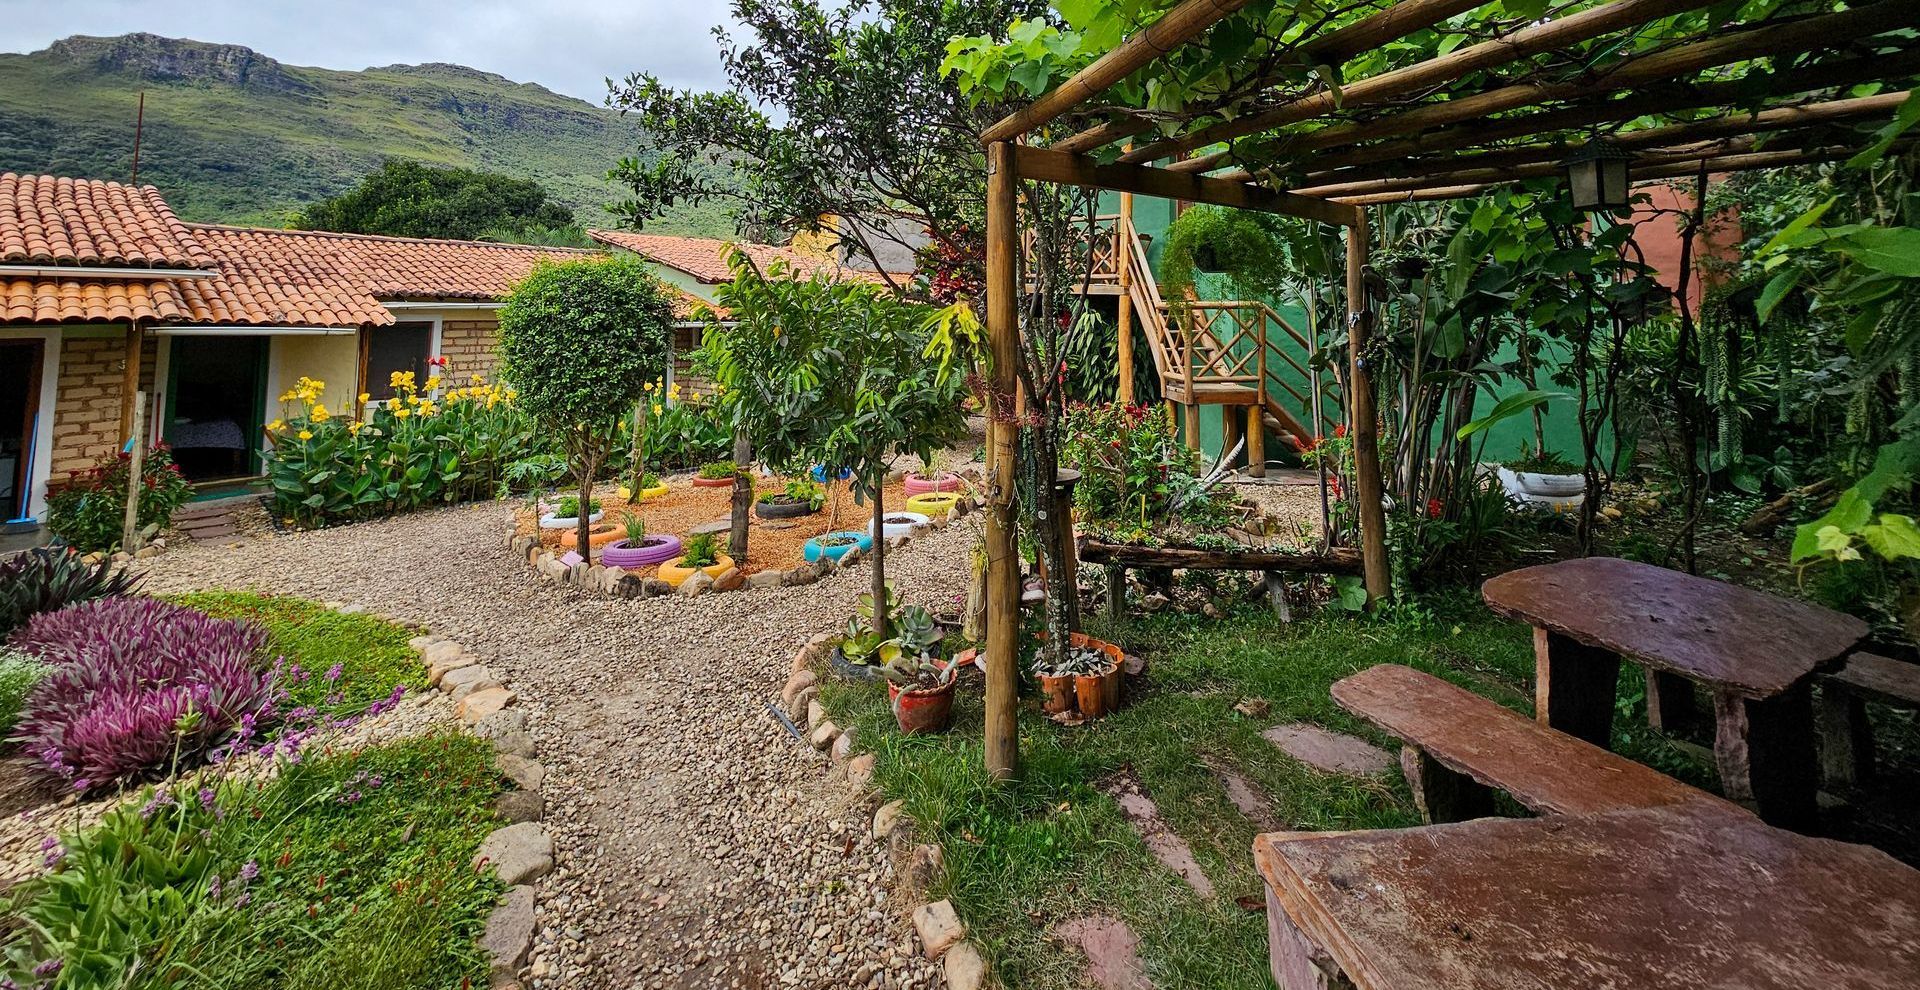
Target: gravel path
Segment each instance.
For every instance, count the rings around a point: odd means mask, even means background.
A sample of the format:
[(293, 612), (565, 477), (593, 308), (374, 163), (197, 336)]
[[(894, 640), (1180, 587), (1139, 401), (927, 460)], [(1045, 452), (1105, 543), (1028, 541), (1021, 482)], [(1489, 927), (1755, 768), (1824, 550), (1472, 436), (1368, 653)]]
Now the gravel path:
[[(825, 759), (791, 737), (762, 704), (777, 697), (795, 651), (812, 635), (841, 624), (871, 580), (864, 563), (814, 585), (692, 598), (610, 600), (540, 580), (502, 546), (510, 511), (499, 504), (478, 504), (320, 532), (177, 546), (151, 562), (148, 592), (248, 588), (364, 606), (451, 636), (506, 676), (520, 695), (549, 775), (545, 787), (559, 868), (540, 883), (540, 928), (535, 944), (534, 990), (646, 987), (935, 987), (935, 967), (922, 961), (882, 843), (869, 837), (870, 808), (830, 771)], [(949, 608), (964, 586), (964, 563), (980, 516), (889, 553), (889, 574), (906, 600)]]

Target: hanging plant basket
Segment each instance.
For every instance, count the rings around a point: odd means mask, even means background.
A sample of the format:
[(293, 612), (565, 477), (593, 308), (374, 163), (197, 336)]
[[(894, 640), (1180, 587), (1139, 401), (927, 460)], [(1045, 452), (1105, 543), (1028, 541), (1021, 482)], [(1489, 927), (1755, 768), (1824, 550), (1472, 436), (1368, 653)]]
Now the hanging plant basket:
[(682, 541), (675, 535), (648, 535), (637, 547), (624, 539), (610, 543), (601, 549), (600, 562), (607, 566), (617, 566), (627, 569), (636, 569), (672, 560), (680, 556), (682, 552)]

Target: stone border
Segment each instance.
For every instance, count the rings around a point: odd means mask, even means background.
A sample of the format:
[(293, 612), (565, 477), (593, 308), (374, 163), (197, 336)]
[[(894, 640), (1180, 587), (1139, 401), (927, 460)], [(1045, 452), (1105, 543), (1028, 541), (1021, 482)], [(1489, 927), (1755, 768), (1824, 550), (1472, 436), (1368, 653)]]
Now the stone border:
[[(857, 546), (835, 561), (826, 557), (785, 570), (763, 570), (747, 576), (735, 567), (714, 578), (698, 571), (677, 587), (657, 578), (645, 578), (617, 566), (578, 563), (568, 564), (563, 558), (571, 553), (557, 555), (542, 545), (537, 536), (509, 532), (505, 545), (511, 553), (524, 559), (538, 577), (559, 584), (576, 587), (617, 598), (632, 599), (678, 595), (690, 597), (710, 592), (723, 592), (772, 587), (793, 587), (813, 584), (837, 570), (862, 560), (867, 555)], [(888, 539), (888, 549), (896, 549), (932, 529), (945, 528), (984, 503), (978, 495), (963, 498), (946, 514), (914, 526), (912, 535)]]
[[(871, 836), (887, 845), (897, 875), (903, 878), (917, 902), (910, 916), (925, 959), (941, 962), (945, 986), (951, 990), (980, 990), (994, 984), (988, 966), (976, 943), (967, 939), (968, 930), (949, 899), (928, 903), (919, 897), (944, 870), (944, 852), (940, 844), (915, 842), (915, 826), (901, 799), (880, 803), (872, 816)], [(870, 801), (879, 797), (870, 786), (877, 756), (872, 751), (853, 755), (857, 729), (842, 729), (831, 720), (818, 698), (820, 677), (815, 668), (824, 661), (838, 638), (826, 632), (813, 636), (794, 656), (789, 677), (781, 689), (781, 702), (796, 728), (800, 728), (807, 743), (843, 769), (848, 786)]]
[(553, 842), (539, 822), (545, 810), (542, 788), (547, 770), (534, 759), (536, 747), (526, 727), (526, 712), (514, 706), (519, 696), (506, 685), (505, 679), (447, 637), (423, 634), (408, 641), (427, 667), (429, 684), (448, 695), (466, 732), (493, 743), (497, 769), (514, 787), (495, 798), (494, 811), (507, 824), (486, 836), (471, 863), (475, 870), (490, 869), (509, 887), (503, 899), (489, 914), (478, 944), (489, 960), (490, 990), (522, 990), (537, 927), (535, 882), (554, 868)]

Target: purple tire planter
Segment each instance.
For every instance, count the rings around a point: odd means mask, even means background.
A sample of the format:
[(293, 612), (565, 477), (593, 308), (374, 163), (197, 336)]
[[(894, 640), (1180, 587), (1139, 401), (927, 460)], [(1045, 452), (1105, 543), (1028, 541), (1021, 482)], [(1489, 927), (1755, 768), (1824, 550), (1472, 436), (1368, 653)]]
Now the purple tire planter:
[(601, 548), (598, 553), (598, 561), (604, 565), (630, 569), (653, 565), (677, 558), (682, 552), (682, 541), (678, 537), (670, 535), (646, 536), (643, 546), (632, 548), (626, 540), (617, 541)]

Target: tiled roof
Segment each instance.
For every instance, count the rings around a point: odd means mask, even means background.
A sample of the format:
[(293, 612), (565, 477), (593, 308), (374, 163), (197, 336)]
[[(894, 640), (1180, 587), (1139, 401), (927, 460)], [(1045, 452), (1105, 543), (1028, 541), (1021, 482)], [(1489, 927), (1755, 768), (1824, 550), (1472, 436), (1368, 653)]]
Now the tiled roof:
[(682, 271), (705, 283), (714, 284), (730, 281), (732, 276), (726, 262), (726, 249), (731, 246), (743, 251), (763, 270), (777, 259), (786, 262), (791, 272), (805, 279), (818, 274), (831, 278), (854, 278), (869, 281), (881, 280), (877, 273), (857, 270), (803, 255), (785, 247), (713, 239), (670, 236), (624, 231), (594, 229), (587, 232), (596, 241), (633, 252), (656, 262)]
[(165, 268), (200, 268), (210, 264), (211, 258), (152, 186), (135, 187), (114, 182), (46, 176), (24, 176), (9, 172), (0, 175), (0, 264), (73, 265)]
[(126, 280), (84, 280), (37, 278), (0, 280), (0, 323), (74, 323), (143, 320), (165, 321), (178, 318), (183, 311), (179, 305), (174, 282)]

